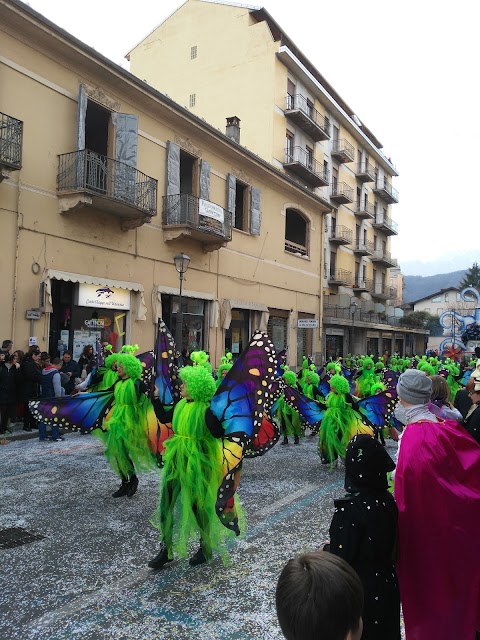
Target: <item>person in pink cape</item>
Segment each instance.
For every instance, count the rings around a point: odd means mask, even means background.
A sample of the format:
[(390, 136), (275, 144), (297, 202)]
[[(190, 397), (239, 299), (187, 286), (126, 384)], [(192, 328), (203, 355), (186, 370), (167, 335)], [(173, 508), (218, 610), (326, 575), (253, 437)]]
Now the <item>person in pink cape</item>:
[(432, 382), (422, 371), (411, 369), (401, 375), (397, 387), (399, 402), (395, 415), (406, 427), (402, 435), (395, 477), (395, 497), (399, 512), (398, 525), (399, 531), (398, 562), (397, 567), (407, 640), (475, 640), (480, 629), (480, 555), (478, 551), (478, 537), (480, 529), (480, 446), (466, 430), (455, 421), (437, 417), (427, 409), (432, 390)]

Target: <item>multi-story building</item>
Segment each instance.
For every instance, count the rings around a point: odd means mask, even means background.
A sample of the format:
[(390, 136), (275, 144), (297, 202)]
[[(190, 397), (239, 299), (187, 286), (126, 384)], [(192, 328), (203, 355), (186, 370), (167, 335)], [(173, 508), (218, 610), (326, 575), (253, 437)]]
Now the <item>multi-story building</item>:
[[(226, 118), (235, 135), (241, 134), (237, 141), (329, 203), (331, 208), (324, 221), (323, 263), (320, 271), (324, 300), (324, 353), (328, 356), (347, 352), (413, 351), (418, 349), (415, 336), (397, 328), (398, 313), (394, 308), (398, 293), (390, 286), (389, 268), (398, 266), (390, 251), (390, 237), (398, 233), (391, 211), (400, 198), (391, 181), (399, 173), (382, 151), (382, 145), (280, 27), (266, 10), (230, 2), (213, 2), (209, 0), (188, 0), (127, 54), (132, 72), (218, 128), (223, 128)], [(293, 205), (286, 216), (285, 251), (301, 258), (309, 255), (309, 222)]]
[[(100, 337), (118, 348), (125, 342), (138, 343), (142, 351), (153, 347), (158, 317), (162, 317), (174, 335), (181, 316), (181, 347), (207, 349), (215, 366), (227, 349), (238, 355), (256, 328), (268, 329), (277, 349), (289, 348), (289, 362), (294, 366), (304, 353), (321, 353), (323, 241), (324, 215), (332, 209), (327, 199), (244, 147), (156, 89), (97, 53), (18, 0), (0, 0), (0, 170), (2, 309), (0, 316), (0, 337), (13, 339), (15, 348), (25, 349), (30, 341), (55, 355), (70, 347), (77, 357), (82, 347)], [(291, 251), (290, 220), (304, 221), (303, 253)], [(173, 259), (183, 252), (191, 258), (184, 279), (180, 310), (179, 277)]]

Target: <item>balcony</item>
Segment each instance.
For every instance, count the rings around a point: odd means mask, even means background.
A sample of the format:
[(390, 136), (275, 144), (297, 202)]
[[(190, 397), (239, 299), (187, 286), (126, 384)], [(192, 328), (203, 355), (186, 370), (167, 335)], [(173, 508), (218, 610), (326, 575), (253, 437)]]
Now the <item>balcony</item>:
[(204, 251), (212, 251), (224, 246), (232, 239), (232, 214), (220, 206), (211, 202), (196, 197), (190, 194), (176, 194), (163, 197), (163, 217), (164, 241), (170, 241), (185, 237), (189, 237), (199, 241), (203, 247)]
[(398, 263), (396, 259), (392, 258), (390, 253), (381, 249), (379, 250), (375, 250), (371, 259), (372, 261), (380, 265), (387, 267), (398, 267)]
[(356, 176), (357, 180), (363, 183), (372, 182), (376, 182), (376, 176), (375, 167), (367, 162), (363, 161), (357, 164), (356, 172)]
[(285, 251), (294, 255), (301, 256), (303, 257), (308, 256), (307, 248), (303, 245), (298, 244), (289, 240), (285, 240)]
[(331, 153), (332, 157), (336, 158), (339, 162), (343, 163), (354, 162), (354, 146), (344, 139), (338, 139), (332, 141), (332, 149)]
[(330, 199), (338, 204), (347, 204), (353, 202), (354, 194), (354, 189), (343, 182), (333, 182), (331, 186), (331, 192)]
[(386, 300), (390, 299), (390, 287), (385, 286), (380, 283), (375, 283), (372, 292), (371, 290), (372, 297), (379, 299)]
[(309, 183), (313, 187), (320, 187), (329, 185), (329, 171), (321, 165), (302, 147), (297, 146), (285, 149), (285, 160), (282, 166)]
[(23, 122), (0, 112), (0, 182), (4, 177), (8, 177), (8, 171), (21, 169), (22, 161)]
[(366, 240), (367, 241), (360, 241), (358, 239), (353, 248), (353, 253), (362, 256), (369, 256), (373, 255), (374, 251), (374, 243), (370, 241)]
[(299, 94), (287, 95), (286, 100), (285, 116), (296, 125), (300, 127), (314, 142), (330, 139), (330, 122), (319, 113), (310, 103), (305, 97)]
[(123, 229), (126, 230), (140, 226), (157, 214), (157, 180), (144, 174), (131, 166), (86, 149), (59, 155), (57, 182), (57, 194), (59, 198), (59, 209), (62, 214), (85, 206), (89, 206), (119, 218)]
[(382, 213), (377, 213), (375, 221), (372, 224), (373, 227), (383, 232), (386, 236), (397, 235), (398, 233), (398, 225), (390, 218)]
[(331, 231), (329, 238), (330, 243), (340, 245), (344, 245), (351, 244), (353, 240), (353, 234), (352, 230), (340, 225), (336, 225)]
[(370, 288), (367, 280), (358, 279), (353, 283), (353, 288), (354, 292), (367, 292), (371, 290), (371, 286)]
[(367, 201), (357, 201), (356, 207), (354, 212), (357, 217), (361, 219), (375, 219), (375, 206), (371, 203)]
[(352, 282), (352, 272), (342, 269), (338, 269), (330, 272), (327, 278), (328, 285), (333, 285), (337, 286), (341, 285), (346, 286), (351, 286)]
[(376, 185), (373, 189), (373, 192), (385, 202), (388, 204), (399, 203), (399, 197), (398, 193), (388, 181), (385, 179), (382, 181), (378, 181)]
[[(359, 310), (355, 315), (355, 322), (361, 322), (371, 324), (386, 324), (394, 326), (401, 326), (402, 322), (401, 318), (393, 316), (388, 316), (384, 313), (366, 312)], [(338, 323), (341, 324), (350, 323), (352, 317), (350, 307), (330, 306), (326, 305), (323, 309), (323, 319), (338, 319), (346, 322)]]

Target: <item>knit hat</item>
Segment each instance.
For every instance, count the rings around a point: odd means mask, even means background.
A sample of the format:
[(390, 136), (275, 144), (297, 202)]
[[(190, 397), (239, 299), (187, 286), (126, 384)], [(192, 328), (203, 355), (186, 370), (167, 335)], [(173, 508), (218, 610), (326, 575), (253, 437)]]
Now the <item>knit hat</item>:
[(397, 392), (400, 399), (412, 404), (415, 405), (428, 403), (432, 392), (432, 381), (423, 371), (416, 369), (410, 369), (402, 373), (397, 384)]

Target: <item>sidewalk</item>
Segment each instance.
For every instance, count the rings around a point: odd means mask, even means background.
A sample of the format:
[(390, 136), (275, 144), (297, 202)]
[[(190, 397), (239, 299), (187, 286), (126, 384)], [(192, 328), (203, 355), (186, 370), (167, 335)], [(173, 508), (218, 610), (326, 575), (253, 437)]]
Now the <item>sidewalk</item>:
[[(9, 428), (13, 431), (10, 433), (0, 434), (0, 444), (6, 444), (10, 441), (25, 440), (37, 438), (38, 440), (38, 429), (34, 429), (32, 432), (23, 431), (23, 422), (14, 422), (9, 424)], [(49, 431), (47, 431), (47, 435), (49, 435)]]

